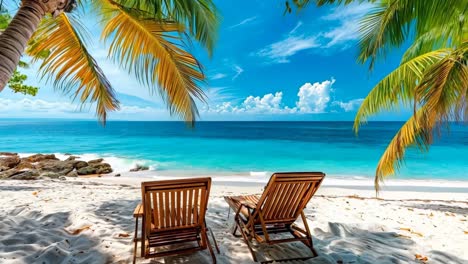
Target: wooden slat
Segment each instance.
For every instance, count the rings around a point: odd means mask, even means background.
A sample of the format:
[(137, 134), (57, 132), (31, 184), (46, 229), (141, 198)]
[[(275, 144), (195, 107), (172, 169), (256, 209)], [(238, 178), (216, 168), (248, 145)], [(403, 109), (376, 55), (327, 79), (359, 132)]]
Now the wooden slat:
[(183, 197), (182, 210), (182, 225), (186, 225), (187, 223), (187, 205), (187, 190), (183, 190), (182, 197)]
[(171, 226), (172, 227), (176, 226), (175, 220), (176, 210), (177, 210), (175, 200), (175, 193), (176, 192), (172, 191), (170, 193), (170, 207), (171, 212), (170, 216)]
[(196, 224), (198, 223), (198, 216), (199, 198), (199, 192), (200, 188), (199, 190), (198, 188), (194, 190), (195, 192), (194, 198), (193, 213), (193, 223)]
[(264, 199), (263, 202), (263, 207), (261, 207), (262, 205), (257, 205), (257, 207), (260, 207), (263, 212), (263, 213), (268, 212), (273, 205), (274, 203), (273, 204), (274, 192), (275, 194), (277, 187), (278, 189), (278, 184), (274, 184), (271, 188), (267, 195), (268, 195), (265, 201)]
[(305, 191), (307, 190), (307, 186), (310, 184), (299, 183), (299, 187), (296, 191), (296, 195), (294, 199), (291, 204), (290, 208), (288, 209), (286, 213), (287, 217), (294, 217), (295, 213), (297, 210), (298, 205), (302, 199)]
[(285, 186), (285, 184), (281, 183), (275, 183), (279, 186), (278, 187), (271, 195), (273, 196), (271, 200), (270, 201), (270, 206), (268, 210), (263, 212), (264, 214), (264, 218), (267, 219), (271, 219), (272, 217), (273, 211), (275, 207), (276, 207), (279, 200), (279, 197), (283, 191)]
[(154, 209), (159, 211), (159, 222), (160, 228), (164, 228), (166, 226), (165, 223), (164, 218), (165, 220), (164, 211), (164, 204), (163, 193), (161, 192), (157, 192), (158, 196), (158, 200), (159, 204), (158, 208), (156, 208)]
[(289, 204), (292, 197), (291, 194), (291, 190), (294, 184), (288, 183), (286, 184), (285, 185), (284, 190), (280, 197), (276, 207), (274, 209), (272, 214), (272, 218), (280, 218), (280, 213), (286, 209), (285, 206), (285, 205)]
[(165, 226), (167, 227), (171, 227), (170, 222), (170, 210), (169, 205), (170, 207), (170, 202), (169, 191), (164, 191), (164, 200), (165, 198), (164, 204), (165, 208), (163, 209), (165, 212)]
[(189, 224), (189, 225), (193, 223), (191, 219), (192, 218), (193, 210), (192, 206), (193, 202), (192, 200), (193, 198), (193, 191), (195, 190), (190, 190), (189, 193), (189, 205), (187, 209), (188, 210), (187, 219), (187, 224)]
[(182, 211), (181, 204), (181, 191), (179, 190), (175, 193), (177, 194), (176, 198), (177, 204), (176, 209), (177, 207), (176, 216), (176, 226), (178, 226), (182, 225), (181, 216), (181, 209)]
[(201, 199), (200, 206), (200, 210), (199, 219), (198, 223), (201, 223), (203, 220), (205, 209), (207, 207), (206, 204), (207, 201), (206, 196), (206, 190), (207, 189), (203, 188), (201, 190), (201, 194), (200, 201)]
[(159, 228), (159, 218), (158, 214), (157, 197), (157, 193), (155, 192), (151, 192), (152, 200), (153, 209), (152, 207), (153, 215), (153, 221), (152, 221), (156, 228)]

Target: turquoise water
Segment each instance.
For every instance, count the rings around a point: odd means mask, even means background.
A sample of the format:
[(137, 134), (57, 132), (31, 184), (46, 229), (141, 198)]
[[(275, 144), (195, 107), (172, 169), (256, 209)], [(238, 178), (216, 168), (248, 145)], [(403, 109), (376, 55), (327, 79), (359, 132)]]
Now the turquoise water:
[[(193, 130), (188, 128), (182, 122), (109, 122), (105, 128), (93, 121), (4, 120), (0, 120), (0, 137), (2, 141), (0, 151), (8, 151), (22, 153), (68, 153), (108, 157), (118, 169), (125, 170), (137, 163), (143, 163), (160, 172), (188, 170), (194, 171), (245, 175), (263, 172), (286, 171), (324, 171), (329, 175), (343, 177), (373, 177), (376, 165), (386, 146), (402, 123), (398, 122), (373, 122), (363, 127), (357, 138), (352, 130), (352, 122), (198, 122)], [(404, 179), (468, 179), (468, 126), (453, 125), (449, 134), (444, 133), (442, 138), (433, 145), (429, 153), (422, 154), (414, 149), (407, 152), (406, 165), (397, 176)]]

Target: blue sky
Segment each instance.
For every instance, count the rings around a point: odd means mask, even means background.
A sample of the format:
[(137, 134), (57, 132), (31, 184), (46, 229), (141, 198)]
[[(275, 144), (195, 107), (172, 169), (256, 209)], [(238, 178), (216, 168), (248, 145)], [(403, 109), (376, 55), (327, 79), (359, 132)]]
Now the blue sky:
[[(202, 62), (208, 81), (203, 87), (208, 97), (208, 104), (199, 104), (200, 120), (353, 120), (354, 115), (362, 100), (376, 83), (398, 65), (401, 52), (397, 50), (378, 63), (374, 71), (369, 72), (367, 67), (356, 63), (359, 18), (372, 7), (368, 4), (356, 4), (343, 7), (330, 6), (319, 8), (311, 6), (297, 14), (284, 14), (284, 1), (220, 1), (215, 1), (222, 16), (219, 37), (211, 59), (203, 49), (195, 45), (189, 49)], [(118, 93), (123, 109), (109, 115), (109, 120), (178, 120), (169, 115), (166, 107), (156, 94), (152, 94), (132, 77), (108, 60), (106, 46), (99, 42), (100, 31), (94, 16), (77, 13), (78, 17), (83, 20), (90, 30), (92, 37), (90, 50)], [(33, 97), (16, 94), (7, 89), (0, 93), (0, 117), (95, 119), (92, 106), (81, 107), (68, 96), (55, 91), (51, 85), (39, 79), (37, 75), (38, 65), (33, 65), (30, 69), (22, 71), (29, 75), (28, 83), (41, 88), (37, 96)], [(405, 120), (410, 111), (380, 114), (373, 120)]]

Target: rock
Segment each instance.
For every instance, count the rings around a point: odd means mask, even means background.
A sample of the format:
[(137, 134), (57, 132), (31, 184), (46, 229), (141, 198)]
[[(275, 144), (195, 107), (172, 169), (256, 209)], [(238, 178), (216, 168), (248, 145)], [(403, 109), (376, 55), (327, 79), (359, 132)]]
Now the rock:
[(8, 178), (18, 173), (19, 172), (21, 172), (18, 169), (14, 168), (12, 169), (11, 169), (4, 171), (0, 172), (0, 179), (4, 178)]
[(76, 158), (80, 158), (76, 156), (70, 156), (66, 159), (64, 160), (67, 161), (74, 161)]
[(117, 174), (115, 174), (114, 177), (120, 177), (122, 175), (119, 173)]
[(88, 163), (84, 161), (76, 161), (78, 162), (74, 164), (74, 168), (78, 169), (88, 166)]
[(3, 167), (12, 168), (19, 164), (21, 161), (20, 157), (18, 156), (5, 156), (7, 157), (0, 158), (0, 167)]
[(95, 168), (96, 168), (96, 173), (101, 174), (105, 174), (113, 172), (113, 171), (110, 164), (106, 163), (92, 163), (89, 165)]
[(81, 168), (76, 171), (78, 175), (85, 175), (96, 174), (97, 169), (91, 166), (88, 166)]
[(136, 167), (129, 170), (132, 172), (147, 170), (149, 170), (149, 167), (147, 166), (142, 165), (138, 164), (136, 164)]
[(41, 171), (46, 172), (53, 172), (58, 173), (61, 175), (65, 175), (74, 170), (74, 162), (72, 161), (55, 161), (51, 160), (51, 161), (44, 162), (37, 166), (39, 167)]
[(17, 153), (7, 152), (0, 152), (0, 156), (17, 156)]
[(36, 166), (33, 164), (25, 160), (21, 160), (21, 161), (15, 168), (19, 170), (30, 169), (36, 169)]
[(0, 166), (0, 172), (6, 171), (10, 169), (9, 167), (4, 166)]
[(53, 172), (43, 172), (45, 173), (41, 173), (40, 176), (43, 177), (54, 178), (58, 178), (62, 175), (61, 174)]
[(96, 163), (100, 163), (104, 160), (101, 158), (97, 159), (96, 159), (88, 161), (89, 164)]
[(72, 154), (68, 153), (63, 154), (66, 156), (72, 156)]
[(24, 171), (14, 175), (10, 177), (9, 178), (9, 179), (26, 180), (33, 180), (38, 178), (39, 174), (37, 170), (30, 170), (28, 171)]
[(78, 173), (76, 171), (72, 171), (70, 172), (65, 176), (70, 177), (78, 177)]
[(58, 179), (62, 181), (66, 180), (66, 177), (64, 176), (60, 176)]
[(54, 154), (37, 154), (30, 156), (24, 159), (27, 161), (32, 163), (37, 162), (43, 161), (46, 160), (58, 160), (60, 159), (56, 158)]

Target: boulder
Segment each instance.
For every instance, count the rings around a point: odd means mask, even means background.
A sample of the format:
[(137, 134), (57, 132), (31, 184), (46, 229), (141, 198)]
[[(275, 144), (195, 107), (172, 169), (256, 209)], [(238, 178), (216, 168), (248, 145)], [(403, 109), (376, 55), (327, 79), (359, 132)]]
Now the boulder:
[(122, 174), (118, 173), (113, 176), (115, 177), (120, 177), (121, 175)]
[(95, 167), (91, 166), (87, 166), (82, 168), (81, 168), (76, 171), (78, 175), (85, 175), (96, 174), (97, 171)]
[(97, 169), (96, 170), (96, 173), (101, 174), (105, 174), (113, 172), (113, 171), (110, 164), (106, 163), (92, 163), (90, 164), (89, 165)]
[(129, 170), (132, 172), (140, 171), (149, 170), (149, 167), (147, 166), (142, 165), (138, 164), (136, 164), (136, 167)]
[(66, 180), (66, 177), (64, 176), (60, 176), (58, 179), (62, 181)]
[(58, 178), (62, 175), (61, 174), (53, 172), (44, 172), (39, 175), (42, 177), (54, 178)]
[(19, 172), (21, 172), (18, 169), (14, 168), (12, 169), (11, 169), (4, 171), (0, 172), (0, 179), (8, 178), (18, 173)]
[(37, 166), (39, 167), (41, 171), (46, 172), (53, 172), (58, 173), (61, 175), (65, 175), (74, 170), (73, 162), (61, 161), (56, 161), (50, 160), (52, 161), (42, 162)]
[(6, 171), (10, 169), (9, 167), (4, 166), (0, 166), (0, 172)]
[(37, 162), (43, 161), (46, 160), (58, 160), (60, 159), (56, 158), (54, 154), (36, 154), (25, 158), (25, 160), (32, 163)]
[(31, 170), (27, 171), (23, 171), (10, 177), (9, 178), (9, 179), (24, 180), (36, 180), (39, 175), (38, 171), (36, 170)]
[(100, 163), (104, 160), (101, 158), (97, 159), (96, 159), (88, 161), (89, 164), (96, 163)]
[(0, 152), (0, 156), (17, 156), (17, 153), (7, 152)]
[(74, 156), (70, 156), (66, 159), (64, 160), (67, 161), (73, 161), (78, 158), (80, 157)]
[(78, 173), (76, 171), (72, 171), (67, 174), (65, 175), (68, 177), (78, 177)]
[(19, 169), (17, 170), (32, 169), (36, 169), (36, 166), (33, 164), (25, 160), (21, 160), (21, 161), (15, 168)]
[(88, 166), (88, 163), (84, 161), (78, 161), (74, 164), (74, 168), (78, 169)]
[(18, 156), (5, 156), (7, 157), (0, 158), (0, 167), (12, 168), (19, 164), (21, 161), (20, 157)]

